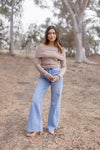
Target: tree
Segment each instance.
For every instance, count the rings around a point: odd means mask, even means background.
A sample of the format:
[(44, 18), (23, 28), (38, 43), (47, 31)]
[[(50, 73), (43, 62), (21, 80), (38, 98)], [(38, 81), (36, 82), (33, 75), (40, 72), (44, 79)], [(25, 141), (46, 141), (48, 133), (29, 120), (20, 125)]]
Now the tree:
[(89, 61), (86, 57), (85, 52), (85, 48), (82, 46), (84, 45), (83, 42), (82, 37), (83, 39), (82, 35), (83, 27), (83, 21), (84, 11), (87, 6), (88, 2), (88, 0), (78, 0), (74, 2), (73, 2), (69, 0), (62, 0), (63, 5), (67, 8), (66, 9), (69, 13), (71, 17), (73, 27), (75, 40), (76, 48), (76, 62), (83, 62), (91, 64), (94, 64), (94, 62)]
[[(85, 47), (85, 52), (86, 56), (90, 56), (94, 51), (92, 48), (92, 51), (90, 50), (92, 47), (91, 43), (89, 43), (90, 41), (90, 35), (93, 34), (93, 30), (97, 31), (96, 30), (96, 28), (98, 28), (99, 23), (100, 25), (100, 20), (98, 17), (98, 21), (96, 15), (94, 17), (93, 15), (93, 19), (91, 19), (91, 15), (89, 17), (86, 17), (94, 11), (95, 15), (97, 12), (97, 16), (98, 15), (100, 11), (99, 6), (99, 2), (100, 4), (99, 0), (94, 1), (92, 0), (90, 1), (89, 1), (87, 6), (88, 6), (86, 10), (85, 8), (85, 10), (82, 26), (82, 42), (84, 49)], [(55, 9), (54, 10), (54, 16), (56, 15), (61, 22), (61, 28), (63, 25), (66, 30), (64, 35), (67, 35), (68, 30), (69, 32), (73, 29), (71, 29), (72, 27), (72, 23), (70, 19), (71, 17), (68, 15), (71, 13), (67, 13), (68, 11), (68, 9), (66, 13), (65, 5), (62, 5), (61, 1), (59, 0), (58, 0), (54, 2)], [(74, 3), (71, 4), (75, 5), (76, 1), (72, 1), (72, 0), (70, 1)], [(88, 33), (90, 29), (91, 28), (91, 32), (92, 30), (91, 34), (88, 34)], [(96, 31), (94, 35), (95, 36), (97, 36), (98, 32), (96, 35)], [(66, 36), (64, 36), (63, 42), (65, 38), (66, 40)], [(92, 11), (91, 13), (87, 13), (91, 10)], [(87, 22), (87, 18), (88, 18), (88, 24)], [(93, 25), (95, 22), (95, 26), (93, 26)], [(66, 25), (65, 27), (65, 23), (66, 21)], [(87, 31), (87, 27), (88, 25), (88, 29)], [(75, 16), (76, 18), (76, 13)], [(67, 44), (67, 39), (66, 42)], [(92, 23), (93, 21), (94, 23)], [(92, 28), (90, 27), (92, 26)], [(58, 26), (58, 23), (57, 24)]]
[(1, 5), (0, 10), (1, 10), (1, 14), (7, 19), (8, 19), (8, 20), (10, 23), (10, 42), (9, 49), (10, 55), (13, 55), (13, 47), (14, 43), (13, 36), (13, 30), (14, 26), (13, 28), (14, 24), (13, 26), (14, 22), (13, 21), (14, 15), (17, 16), (19, 15), (22, 9), (22, 5), (21, 5), (23, 1), (24, 0), (2, 0), (4, 1), (0, 1)]
[[(72, 55), (73, 49), (75, 49), (74, 34), (72, 26), (71, 17), (70, 19), (70, 14), (68, 13), (66, 13), (66, 9), (64, 5), (61, 4), (63, 3), (59, 0), (58, 0), (54, 2), (54, 5), (56, 9), (54, 9), (54, 16), (57, 16), (58, 20), (57, 27), (60, 26), (59, 31), (61, 32), (61, 36), (62, 42), (65, 48), (69, 49), (68, 50), (69, 55)], [(90, 56), (91, 54), (89, 40), (89, 36), (87, 34), (85, 29), (85, 25), (83, 23), (82, 30), (82, 37), (83, 45), (85, 48), (85, 52), (86, 56)], [(60, 31), (63, 30), (63, 32)]]

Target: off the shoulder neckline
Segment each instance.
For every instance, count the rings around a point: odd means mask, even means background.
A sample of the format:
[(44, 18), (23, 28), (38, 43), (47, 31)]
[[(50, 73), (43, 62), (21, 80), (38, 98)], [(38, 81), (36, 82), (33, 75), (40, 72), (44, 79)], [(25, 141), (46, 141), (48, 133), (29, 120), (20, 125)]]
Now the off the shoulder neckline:
[(50, 48), (57, 48), (58, 50), (58, 48), (53, 46), (49, 46), (39, 45), (39, 47), (43, 47)]

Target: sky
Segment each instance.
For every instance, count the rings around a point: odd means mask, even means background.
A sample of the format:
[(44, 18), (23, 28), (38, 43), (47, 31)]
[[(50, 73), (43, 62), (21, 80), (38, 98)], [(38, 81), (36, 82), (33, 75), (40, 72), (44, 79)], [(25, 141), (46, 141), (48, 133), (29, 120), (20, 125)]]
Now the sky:
[(38, 25), (42, 24), (42, 22), (43, 24), (47, 17), (51, 17), (50, 18), (53, 16), (51, 11), (49, 9), (45, 9), (45, 10), (34, 5), (34, 4), (33, 0), (25, 0), (23, 7), (24, 11), (23, 10), (22, 22), (24, 29), (24, 31), (27, 31), (28, 26), (32, 23), (36, 23)]

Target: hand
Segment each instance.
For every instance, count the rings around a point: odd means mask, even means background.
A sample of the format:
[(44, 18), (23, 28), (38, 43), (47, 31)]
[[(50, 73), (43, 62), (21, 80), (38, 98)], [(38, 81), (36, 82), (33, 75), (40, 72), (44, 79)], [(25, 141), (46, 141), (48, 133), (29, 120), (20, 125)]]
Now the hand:
[(54, 80), (54, 77), (50, 74), (48, 78), (51, 82)]
[(53, 82), (57, 82), (59, 79), (58, 75), (57, 77), (56, 75), (52, 81)]

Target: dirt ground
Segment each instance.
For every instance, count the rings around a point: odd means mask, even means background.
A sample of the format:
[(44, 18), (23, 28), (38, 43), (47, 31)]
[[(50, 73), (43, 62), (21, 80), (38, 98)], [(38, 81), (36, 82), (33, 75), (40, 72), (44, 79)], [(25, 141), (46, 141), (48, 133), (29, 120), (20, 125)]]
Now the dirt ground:
[[(61, 107), (61, 112), (59, 125), (55, 132), (54, 136), (49, 134), (48, 135), (47, 126), (48, 115), (50, 103), (50, 86), (48, 89), (43, 102), (43, 111), (42, 115), (44, 130), (44, 135), (38, 135), (38, 134), (34, 137), (30, 138), (26, 137), (26, 130), (29, 113), (33, 94), (38, 80), (39, 74), (35, 68), (33, 64), (33, 58), (28, 58), (16, 56), (10, 56), (7, 54), (1, 53), (0, 56), (0, 150), (100, 150), (100, 65), (89, 65), (81, 63), (75, 63), (74, 58), (67, 58), (67, 70), (64, 76), (64, 82)], [(100, 63), (100, 56), (93, 56), (89, 58), (89, 59)]]

